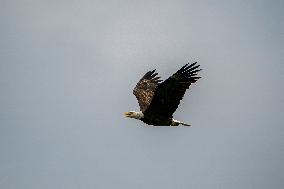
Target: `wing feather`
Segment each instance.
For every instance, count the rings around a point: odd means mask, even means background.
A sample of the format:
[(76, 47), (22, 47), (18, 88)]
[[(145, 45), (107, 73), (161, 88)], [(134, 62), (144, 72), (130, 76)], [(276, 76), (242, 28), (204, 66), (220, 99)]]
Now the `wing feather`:
[(187, 64), (180, 69), (174, 74), (162, 83), (157, 86), (156, 88), (150, 104), (145, 112), (145, 114), (152, 115), (158, 115), (164, 117), (171, 118), (173, 114), (178, 107), (186, 91), (192, 83), (195, 83), (200, 77), (197, 76), (197, 73), (202, 69), (198, 69), (200, 65), (197, 65), (197, 62), (191, 64)]
[(154, 92), (156, 88), (160, 83), (162, 81), (158, 75), (158, 73), (154, 72), (157, 70), (152, 70), (154, 71), (148, 71), (139, 81), (135, 87), (133, 91), (133, 93), (136, 97), (138, 101), (140, 108), (141, 111), (143, 112), (147, 109), (151, 102), (154, 95)]

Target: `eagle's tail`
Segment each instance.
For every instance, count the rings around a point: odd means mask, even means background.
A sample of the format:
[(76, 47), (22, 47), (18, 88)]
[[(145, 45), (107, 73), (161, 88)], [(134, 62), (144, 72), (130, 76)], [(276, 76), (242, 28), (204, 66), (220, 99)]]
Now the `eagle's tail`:
[(173, 119), (172, 120), (171, 126), (178, 126), (180, 124), (184, 126), (191, 126), (191, 125), (177, 120)]
[(182, 122), (180, 122), (181, 125), (186, 126), (190, 126), (192, 125)]

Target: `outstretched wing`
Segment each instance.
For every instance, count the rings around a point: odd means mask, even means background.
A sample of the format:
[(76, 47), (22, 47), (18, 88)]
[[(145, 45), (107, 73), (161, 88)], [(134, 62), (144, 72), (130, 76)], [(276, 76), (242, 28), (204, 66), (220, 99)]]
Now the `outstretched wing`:
[(198, 66), (196, 61), (195, 63), (191, 64), (192, 65), (187, 64), (184, 66), (174, 74), (162, 83), (157, 86), (153, 97), (151, 103), (145, 112), (145, 114), (152, 115), (158, 115), (162, 117), (164, 117), (171, 118), (173, 114), (178, 107), (178, 106), (184, 95), (186, 90), (188, 89), (191, 84), (196, 82), (201, 77), (197, 77), (197, 72), (198, 72), (202, 69), (198, 69), (199, 65)]
[(137, 84), (133, 91), (133, 93), (136, 97), (138, 101), (140, 108), (141, 111), (143, 112), (147, 109), (151, 102), (154, 95), (155, 88), (156, 88), (162, 80), (158, 80), (161, 78), (157, 76), (159, 74), (154, 72), (156, 71), (154, 70), (146, 73), (140, 80)]

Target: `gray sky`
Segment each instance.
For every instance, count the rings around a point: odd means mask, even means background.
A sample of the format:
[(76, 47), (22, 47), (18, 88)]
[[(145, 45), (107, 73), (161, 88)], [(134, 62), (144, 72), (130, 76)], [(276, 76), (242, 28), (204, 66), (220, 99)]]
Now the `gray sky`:
[[(195, 0), (185, 1), (107, 1), (85, 0), (78, 1), (22, 0), (0, 0), (0, 7), (0, 184), (0, 188), (11, 189), (19, 188), (24, 189), (63, 189), (95, 189), (124, 188), (170, 189), (174, 188), (247, 189), (280, 189), (284, 188), (284, 55), (284, 4), (282, 0), (263, 1), (259, 0), (243, 1), (199, 1)], [(201, 74), (203, 78), (190, 88), (178, 110), (174, 115), (176, 119), (191, 123), (193, 127), (150, 127), (141, 122), (123, 117), (123, 112), (138, 109), (138, 105), (132, 91), (137, 81), (146, 71), (156, 68), (162, 77), (166, 78), (186, 63), (198, 61), (203, 69)]]

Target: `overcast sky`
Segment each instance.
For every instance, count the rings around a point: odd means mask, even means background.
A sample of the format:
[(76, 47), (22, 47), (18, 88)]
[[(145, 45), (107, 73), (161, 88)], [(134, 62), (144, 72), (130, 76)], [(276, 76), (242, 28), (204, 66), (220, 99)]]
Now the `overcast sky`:
[[(280, 189), (284, 188), (284, 25), (284, 1), (244, 0), (222, 0), (218, 1), (180, 0), (173, 1), (165, 0), (149, 1), (109, 0), (105, 1), (91, 0), (0, 0), (0, 187), (4, 189), (112, 189), (144, 188), (151, 189), (186, 189), (190, 188), (205, 189)], [(132, 92), (133, 87), (146, 71), (156, 68), (164, 80), (185, 64), (197, 61), (202, 66), (201, 79), (187, 92), (179, 108), (174, 115), (176, 119), (191, 123), (193, 127), (151, 127), (137, 120), (124, 118), (123, 111), (138, 110), (138, 104)]]

